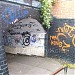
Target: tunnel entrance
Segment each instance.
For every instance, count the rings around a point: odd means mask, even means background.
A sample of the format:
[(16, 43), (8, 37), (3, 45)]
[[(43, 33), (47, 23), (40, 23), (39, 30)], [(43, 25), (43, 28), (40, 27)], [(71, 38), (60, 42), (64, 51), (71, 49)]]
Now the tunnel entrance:
[[(46, 38), (47, 36), (45, 36), (46, 33), (45, 32), (42, 28), (42, 27), (40, 27), (41, 25), (40, 24), (37, 24), (40, 25), (39, 28), (36, 27), (36, 24), (32, 21), (32, 19), (30, 18), (29, 24), (26, 20), (25, 18), (28, 18), (29, 15), (31, 15), (31, 17), (37, 19), (35, 21), (38, 20), (39, 21), (39, 16), (41, 15), (39, 13), (37, 8), (33, 8), (29, 6), (29, 7), (22, 4), (21, 6), (20, 4), (14, 4), (10, 2), (4, 2), (4, 1), (0, 1), (0, 4), (1, 6), (0, 6), (0, 13), (2, 14), (0, 15), (0, 22), (1, 24), (0, 25), (1, 27), (0, 27), (0, 64), (1, 64), (0, 72), (2, 75), (8, 75), (8, 68), (7, 69), (6, 54), (4, 49), (4, 42), (6, 42), (5, 45), (6, 46), (6, 52), (8, 52), (8, 53), (17, 54), (18, 53), (20, 54), (21, 53), (21, 54), (27, 54), (27, 55), (39, 55), (39, 56), (44, 56), (44, 54), (46, 54), (46, 56), (54, 58), (55, 57), (55, 58), (64, 59), (66, 55), (66, 59), (65, 60), (67, 59), (67, 57), (70, 58), (71, 56), (72, 60), (71, 59), (69, 61), (75, 62), (74, 58), (75, 58), (75, 55), (74, 55), (75, 54), (75, 37), (74, 37), (75, 31), (74, 31), (75, 30), (74, 23), (73, 23), (74, 21), (73, 21), (74, 19), (72, 20), (65, 19), (63, 20), (61, 19), (59, 20), (59, 19), (54, 18), (53, 24), (49, 30), (49, 32), (48, 32), (48, 38), (47, 38), (47, 41), (45, 41), (45, 43), (47, 43), (47, 44), (44, 44), (44, 40), (46, 40), (46, 39), (43, 38)], [(35, 48), (34, 47), (32, 47), (32, 50), (31, 47), (29, 47), (29, 44), (30, 46), (33, 46), (34, 44)], [(11, 46), (13, 46), (13, 50), (11, 50)], [(30, 28), (33, 28), (32, 31), (30, 31), (31, 29)], [(38, 35), (36, 35), (36, 32), (38, 32)], [(37, 40), (39, 41), (39, 43), (37, 43)], [(37, 49), (37, 46), (40, 47)], [(22, 47), (22, 49), (19, 48)], [(44, 51), (44, 49), (47, 49)], [(8, 39), (9, 41), (6, 40)], [(15, 26), (13, 26), (14, 24)], [(34, 26), (35, 28), (33, 28)], [(32, 32), (32, 34), (30, 32)], [(33, 32), (35, 32), (34, 34)], [(70, 35), (69, 33), (71, 33)], [(40, 36), (39, 34), (41, 34)], [(72, 36), (71, 34), (73, 34)], [(13, 36), (12, 38), (11, 36)], [(37, 39), (36, 37), (38, 37)], [(42, 37), (41, 39), (40, 37)], [(45, 45), (45, 47), (43, 45)], [(8, 45), (9, 47), (7, 47)], [(27, 48), (26, 46), (28, 46)], [(29, 49), (29, 51), (27, 49)], [(12, 25), (12, 28), (11, 28)], [(35, 30), (35, 29), (37, 29)], [(24, 30), (22, 31), (22, 30)], [(25, 31), (25, 30), (27, 30)], [(21, 31), (19, 32), (19, 31)], [(5, 39), (5, 38), (7, 38)], [(13, 39), (11, 40), (11, 39)], [(20, 40), (22, 40), (20, 41)], [(18, 47), (16, 48), (16, 47)], [(42, 48), (40, 49), (40, 48)], [(39, 49), (39, 51), (38, 50)], [(43, 64), (41, 63), (41, 64)], [(25, 22), (25, 23), (24, 23)], [(33, 26), (33, 27), (32, 26)], [(11, 29), (10, 29), (11, 28)], [(13, 29), (14, 28), (14, 29)], [(8, 31), (7, 30), (8, 30)], [(72, 33), (71, 33), (72, 32)], [(6, 33), (7, 33), (7, 34)], [(72, 37), (72, 38), (71, 38)], [(44, 39), (44, 40), (43, 39)], [(30, 42), (31, 41), (31, 42)], [(7, 42), (8, 42), (8, 43)], [(12, 43), (13, 42), (13, 43)], [(12, 56), (12, 55), (11, 55)], [(18, 65), (19, 65), (19, 64)]]
[[(39, 17), (39, 13), (37, 8), (36, 7), (34, 8), (31, 6), (26, 5), (24, 4), (16, 3), (8, 1), (0, 1), (0, 66), (1, 64), (0, 73), (2, 75), (9, 75), (7, 64), (6, 55), (4, 48), (4, 41), (7, 41), (3, 39), (5, 39), (5, 35), (7, 32), (7, 30), (11, 28), (11, 25), (12, 27), (14, 23), (22, 19), (26, 18), (30, 15), (31, 15), (33, 19), (34, 18), (38, 19)], [(25, 36), (27, 40), (23, 39), (24, 42), (22, 44), (27, 46), (27, 45), (31, 44), (29, 43), (29, 39), (27, 38), (31, 38), (28, 36), (30, 36), (28, 32), (24, 33), (22, 35), (24, 38)], [(14, 41), (17, 43), (20, 41), (18, 40)], [(33, 14), (35, 15), (32, 15)]]

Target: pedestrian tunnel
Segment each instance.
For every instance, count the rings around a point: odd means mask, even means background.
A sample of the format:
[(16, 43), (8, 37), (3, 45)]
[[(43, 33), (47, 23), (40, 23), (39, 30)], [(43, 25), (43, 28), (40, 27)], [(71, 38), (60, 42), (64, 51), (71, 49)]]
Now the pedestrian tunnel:
[[(36, 42), (36, 32), (34, 29), (35, 33), (33, 34), (32, 34), (27, 30), (30, 30), (30, 28), (32, 28), (31, 24), (32, 25), (36, 26), (36, 20), (40, 19), (39, 18), (39, 15), (38, 8), (30, 6), (24, 4), (16, 3), (8, 1), (0, 1), (0, 75), (8, 75), (9, 73), (7, 65), (6, 54), (6, 53), (7, 52), (10, 53), (15, 54), (19, 53), (24, 54), (22, 53), (29, 54), (25, 52), (26, 51), (22, 49), (23, 51), (20, 51), (20, 48), (19, 49), (19, 50), (17, 49), (16, 51), (16, 46), (17, 48), (19, 47), (22, 47), (23, 48), (29, 45), (30, 45), (30, 38), (31, 38), (31, 41), (33, 42), (32, 45)], [(30, 17), (37, 19), (35, 20), (30, 18), (29, 20), (28, 17), (30, 16), (32, 16)], [(14, 51), (12, 51), (13, 49), (11, 51), (11, 45), (14, 49)], [(39, 29), (36, 28), (39, 33), (40, 33)], [(5, 46), (6, 46), (5, 48), (5, 49), (4, 49), (4, 45)], [(41, 29), (43, 30), (42, 26)], [(21, 30), (22, 28), (23, 30), (23, 31)], [(32, 39), (31, 37), (29, 36), (32, 36)], [(6, 52), (5, 53), (5, 50), (6, 49), (6, 51)], [(30, 51), (29, 55), (31, 53)], [(29, 21), (27, 22), (28, 19)], [(13, 27), (12, 29), (10, 28)], [(29, 29), (25, 29), (28, 28), (29, 28)], [(14, 25), (15, 23), (15, 27)], [(44, 35), (43, 33), (42, 35)], [(10, 47), (6, 47), (8, 46)], [(26, 19), (27, 17), (27, 20)]]
[[(65, 11), (66, 9), (67, 8), (60, 6), (63, 5), (65, 4), (59, 4), (62, 3), (66, 3), (66, 1), (60, 2), (63, 0), (61, 0), (55, 5), (52, 15), (53, 13), (53, 19), (51, 23), (51, 27), (48, 31), (46, 35), (46, 33), (42, 26), (38, 21), (39, 21), (39, 9), (24, 5), (24, 4), (15, 3), (15, 4), (12, 2), (0, 1), (0, 66), (1, 64), (0, 70), (0, 74), (3, 75), (8, 75), (8, 69), (6, 60), (6, 56), (5, 51), (8, 52), (8, 53), (17, 54), (35, 55), (40, 56), (46, 56), (54, 58), (64, 59), (72, 62), (75, 63), (75, 30), (73, 14), (71, 15), (70, 16), (68, 12), (69, 10), (64, 13), (64, 15), (62, 15), (62, 11)], [(70, 5), (68, 5), (68, 1), (66, 5), (70, 8)], [(60, 9), (61, 7), (65, 9)], [(68, 14), (69, 16), (66, 15)], [(46, 39), (47, 36), (47, 41)], [(58, 4), (59, 6), (57, 6)], [(58, 11), (59, 9), (59, 13)], [(5, 50), (4, 49), (5, 46)]]

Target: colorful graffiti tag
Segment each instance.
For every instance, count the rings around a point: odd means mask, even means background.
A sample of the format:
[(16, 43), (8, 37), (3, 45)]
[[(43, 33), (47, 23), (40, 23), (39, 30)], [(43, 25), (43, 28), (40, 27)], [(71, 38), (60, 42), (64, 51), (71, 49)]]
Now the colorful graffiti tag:
[[(65, 23), (64, 27), (59, 27), (56, 32), (57, 32), (57, 35), (51, 36), (50, 37), (50, 41), (51, 45), (56, 46), (57, 46), (63, 50), (64, 51), (66, 49), (70, 48), (72, 42), (72, 44), (75, 48), (75, 32), (74, 34), (75, 30), (75, 27), (73, 26), (71, 26), (66, 23)], [(67, 42), (68, 38), (71, 38), (71, 41), (68, 42), (68, 40)], [(63, 38), (62, 39), (62, 37), (63, 37)]]

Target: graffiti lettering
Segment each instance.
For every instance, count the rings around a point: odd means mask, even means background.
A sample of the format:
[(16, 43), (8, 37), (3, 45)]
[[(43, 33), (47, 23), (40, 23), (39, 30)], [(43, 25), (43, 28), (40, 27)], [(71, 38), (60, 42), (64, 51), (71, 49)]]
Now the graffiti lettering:
[[(75, 47), (75, 37), (74, 30), (75, 32), (75, 27), (69, 26), (69, 25), (65, 23), (64, 27), (59, 27), (56, 32), (57, 32), (57, 35), (55, 36), (50, 36), (50, 41), (51, 45), (58, 46), (61, 48), (63, 49), (61, 50), (65, 49), (70, 48), (71, 45), (70, 44), (69, 42), (68, 44), (66, 40), (68, 39), (67, 35), (71, 38), (73, 46)], [(63, 39), (61, 41), (60, 37), (61, 38)], [(63, 36), (65, 39), (62, 38)]]
[(35, 22), (30, 22), (26, 24), (23, 24), (19, 23), (19, 24), (14, 26), (14, 29), (21, 29), (23, 27), (28, 26), (26, 27), (31, 28), (31, 26), (33, 26)]
[(17, 35), (22, 33), (19, 32), (11, 33), (10, 31), (11, 36), (12, 35)]
[(66, 33), (71, 37), (73, 37), (75, 34), (71, 33), (74, 31), (75, 31), (75, 27), (73, 25), (73, 27), (68, 25), (68, 24), (65, 23), (64, 27), (59, 27), (56, 32), (61, 33)]
[(51, 45), (62, 47), (62, 42), (59, 41), (56, 36), (50, 36), (50, 39)]
[[(63, 43), (62, 48), (63, 49), (71, 47), (70, 46), (70, 44), (67, 44), (63, 39), (62, 41), (62, 45)], [(67, 39), (66, 35), (62, 33), (58, 33), (57, 37), (58, 41), (60, 41), (59, 37), (61, 36), (66, 38)]]

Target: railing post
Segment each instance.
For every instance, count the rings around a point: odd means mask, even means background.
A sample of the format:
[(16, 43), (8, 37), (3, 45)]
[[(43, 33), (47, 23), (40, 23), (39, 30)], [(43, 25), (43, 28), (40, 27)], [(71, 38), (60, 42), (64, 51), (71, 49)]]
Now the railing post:
[(67, 75), (68, 66), (67, 68), (67, 65), (64, 69), (64, 75)]

